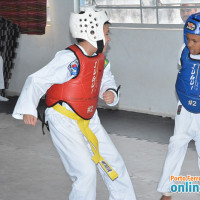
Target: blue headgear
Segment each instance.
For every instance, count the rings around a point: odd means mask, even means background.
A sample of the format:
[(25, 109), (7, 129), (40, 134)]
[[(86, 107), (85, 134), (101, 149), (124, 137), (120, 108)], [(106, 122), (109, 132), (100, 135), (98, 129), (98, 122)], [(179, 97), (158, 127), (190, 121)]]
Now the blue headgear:
[(198, 13), (197, 13), (190, 15), (190, 16), (187, 20), (184, 26), (184, 41), (187, 47), (187, 41), (186, 34), (188, 33), (193, 34), (200, 35), (200, 12)]

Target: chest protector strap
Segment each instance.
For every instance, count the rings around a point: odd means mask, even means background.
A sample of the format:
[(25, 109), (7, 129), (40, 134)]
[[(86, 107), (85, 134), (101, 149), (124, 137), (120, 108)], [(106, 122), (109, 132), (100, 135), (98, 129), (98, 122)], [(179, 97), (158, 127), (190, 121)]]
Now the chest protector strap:
[(99, 151), (98, 141), (95, 135), (91, 130), (89, 127), (89, 124), (90, 120), (85, 120), (80, 117), (74, 113), (68, 110), (64, 107), (58, 104), (56, 104), (53, 108), (60, 113), (72, 119), (76, 120), (79, 127), (81, 131), (88, 141), (94, 155), (93, 155), (92, 159), (95, 163), (96, 164), (100, 164), (100, 165), (102, 168), (107, 174), (111, 179), (111, 180), (115, 180), (118, 176), (118, 175), (113, 169), (104, 159), (100, 154)]
[(180, 101), (185, 108), (190, 112), (195, 113), (200, 113), (200, 60), (195, 60), (191, 58), (190, 59), (189, 48), (185, 47), (182, 53), (181, 59), (181, 63), (182, 67), (179, 72), (177, 77), (176, 86), (176, 91)]

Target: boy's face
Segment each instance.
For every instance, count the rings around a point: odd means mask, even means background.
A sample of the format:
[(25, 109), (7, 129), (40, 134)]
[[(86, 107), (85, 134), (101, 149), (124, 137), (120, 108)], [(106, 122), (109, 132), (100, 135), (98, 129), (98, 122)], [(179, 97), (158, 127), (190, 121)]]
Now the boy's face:
[(187, 33), (186, 37), (187, 39), (187, 46), (190, 52), (190, 54), (195, 55), (199, 55), (200, 53), (200, 35), (198, 35)]
[[(181, 8), (180, 11), (180, 15), (183, 21), (183, 22), (187, 22), (186, 21), (190, 15), (196, 13), (197, 11), (197, 9), (195, 8)], [(182, 6), (194, 6), (194, 4), (182, 4)]]
[(109, 30), (109, 24), (104, 24), (103, 30), (104, 30), (105, 43), (103, 51), (103, 53), (105, 53), (109, 42), (110, 41)]

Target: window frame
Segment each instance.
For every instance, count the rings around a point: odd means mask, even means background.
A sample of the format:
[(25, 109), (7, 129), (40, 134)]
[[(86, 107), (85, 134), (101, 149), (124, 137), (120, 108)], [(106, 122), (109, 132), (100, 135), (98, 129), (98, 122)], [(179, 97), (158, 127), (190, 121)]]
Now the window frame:
[[(189, 9), (196, 8), (200, 10), (200, 0), (198, 6), (181, 6), (180, 3), (171, 3), (163, 5), (159, 5), (159, 1), (161, 0), (156, 0), (156, 5), (154, 6), (143, 6), (142, 4), (142, 0), (139, 1), (141, 2), (137, 5), (139, 6), (127, 5), (97, 5), (96, 1), (94, 0), (93, 1), (93, 6), (98, 9), (106, 9), (104, 10), (113, 9), (140, 9), (140, 17), (141, 23), (118, 23), (112, 22), (111, 28), (118, 28), (137, 29), (163, 29), (178, 30), (182, 29), (184, 24), (159, 24), (159, 20), (158, 11), (161, 9), (183, 9), (181, 8)], [(156, 9), (156, 23), (152, 24), (142, 23), (143, 18), (142, 15), (142, 10), (144, 9)], [(81, 0), (81, 3), (85, 2), (83, 1), (85, 0)], [(81, 9), (81, 5), (80, 3), (80, 7)]]

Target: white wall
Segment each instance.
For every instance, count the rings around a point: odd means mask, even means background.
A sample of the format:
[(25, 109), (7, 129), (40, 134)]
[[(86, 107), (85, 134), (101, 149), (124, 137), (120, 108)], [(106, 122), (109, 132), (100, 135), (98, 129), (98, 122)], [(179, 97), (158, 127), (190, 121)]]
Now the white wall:
[(178, 67), (177, 64), (178, 53), (183, 41), (182, 36), (182, 30), (154, 30), (146, 29), (142, 30), (134, 29), (111, 29), (111, 47), (108, 53), (108, 58), (111, 62), (112, 66), (112, 70), (118, 83), (122, 85), (121, 90), (121, 97), (119, 105), (119, 109), (162, 115), (163, 116), (174, 116), (177, 100), (175, 92), (175, 84)]
[[(117, 83), (122, 85), (121, 90), (121, 99), (118, 108), (124, 110), (135, 111), (173, 117), (175, 113), (177, 100), (176, 97), (174, 87), (177, 71), (177, 57), (179, 49), (182, 44), (182, 30), (153, 30), (147, 29), (143, 30), (135, 29), (119, 29), (111, 28), (111, 41), (109, 50), (107, 56), (111, 63), (112, 67), (112, 71), (116, 79)], [(72, 10), (73, 12), (73, 1), (59, 0), (51, 1), (52, 26), (46, 28), (46, 34), (41, 36), (21, 35), (19, 48), (17, 50), (17, 57), (15, 61), (15, 66), (10, 84), (9, 91), (10, 92), (20, 93), (25, 80), (28, 75), (34, 72), (42, 67), (51, 60), (57, 51), (66, 47), (72, 42), (69, 32), (68, 25), (69, 15)]]

